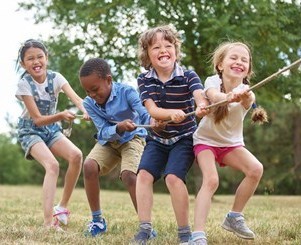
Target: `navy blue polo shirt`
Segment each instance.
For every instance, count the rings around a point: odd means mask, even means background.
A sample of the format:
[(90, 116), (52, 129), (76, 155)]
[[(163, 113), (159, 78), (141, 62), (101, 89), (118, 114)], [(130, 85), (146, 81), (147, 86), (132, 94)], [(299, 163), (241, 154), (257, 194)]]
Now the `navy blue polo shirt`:
[[(169, 80), (164, 83), (159, 80), (156, 71), (152, 69), (145, 73), (140, 74), (138, 77), (138, 88), (140, 93), (140, 97), (143, 104), (147, 99), (152, 99), (158, 107), (168, 109), (179, 109), (187, 113), (194, 111), (195, 107), (193, 91), (204, 88), (199, 77), (193, 70), (185, 70), (176, 63), (174, 70)], [(158, 133), (150, 129), (149, 136), (153, 139), (163, 144), (170, 145), (176, 142), (183, 137), (192, 135), (197, 126), (195, 116), (191, 115), (186, 118), (185, 120), (180, 123), (169, 123), (164, 130)]]

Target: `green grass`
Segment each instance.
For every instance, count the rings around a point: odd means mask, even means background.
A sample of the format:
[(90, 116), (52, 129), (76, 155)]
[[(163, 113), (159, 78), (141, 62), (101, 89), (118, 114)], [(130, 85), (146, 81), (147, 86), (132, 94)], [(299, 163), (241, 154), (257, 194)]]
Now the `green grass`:
[[(90, 212), (84, 189), (77, 188), (74, 192), (69, 205), (71, 212), (70, 222), (64, 233), (59, 233), (42, 229), (43, 217), (41, 202), (42, 186), (5, 186), (1, 185), (0, 190), (0, 244), (86, 244), (129, 244), (138, 227), (138, 219), (127, 192), (111, 191), (101, 191), (102, 205), (104, 215), (108, 222), (108, 232), (100, 238), (85, 238), (83, 233), (90, 218)], [(208, 244), (215, 244), (301, 244), (301, 196), (254, 196), (249, 202), (245, 212), (247, 223), (255, 232), (257, 236), (254, 241), (245, 241), (224, 230), (220, 226), (225, 214), (231, 207), (233, 196), (218, 195), (214, 198), (207, 225)], [(177, 244), (177, 229), (169, 195), (156, 193), (154, 197), (153, 224), (159, 235), (157, 239), (153, 240), (150, 244), (154, 245)], [(193, 226), (193, 215), (194, 197), (190, 196), (190, 221)], [(57, 201), (63, 189), (59, 188), (57, 192)]]

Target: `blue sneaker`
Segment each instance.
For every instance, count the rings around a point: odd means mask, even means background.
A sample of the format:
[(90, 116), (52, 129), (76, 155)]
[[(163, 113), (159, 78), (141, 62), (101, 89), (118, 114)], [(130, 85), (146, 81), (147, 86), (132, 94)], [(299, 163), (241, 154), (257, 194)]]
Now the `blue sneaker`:
[(86, 232), (85, 233), (86, 236), (90, 236), (94, 237), (102, 234), (106, 232), (107, 230), (107, 226), (106, 222), (104, 218), (102, 218), (100, 222), (94, 222), (92, 221), (88, 224), (88, 228)]

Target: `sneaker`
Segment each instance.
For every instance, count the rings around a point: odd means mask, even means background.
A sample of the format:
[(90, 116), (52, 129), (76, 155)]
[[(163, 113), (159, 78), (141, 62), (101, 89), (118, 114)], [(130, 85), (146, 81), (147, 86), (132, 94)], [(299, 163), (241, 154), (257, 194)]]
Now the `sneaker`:
[(100, 235), (106, 232), (107, 230), (107, 226), (106, 222), (104, 218), (102, 218), (100, 222), (94, 222), (92, 221), (88, 224), (88, 228), (86, 232), (85, 233), (86, 236), (90, 236), (94, 237), (98, 235)]
[(232, 232), (238, 236), (239, 237), (245, 239), (253, 239), (255, 238), (255, 234), (249, 229), (245, 223), (245, 221), (243, 215), (241, 215), (237, 217), (228, 217), (227, 215), (222, 225), (220, 226), (226, 230)]
[(152, 229), (149, 239), (149, 240), (153, 239), (157, 237), (157, 232), (153, 229)]
[[(134, 238), (131, 243), (131, 244), (140, 245), (146, 245), (148, 240), (150, 240), (152, 235), (148, 235), (147, 233), (143, 231), (139, 231), (134, 237)], [(155, 238), (154, 236), (152, 239)], [(153, 233), (153, 230), (152, 231)]]
[(68, 209), (57, 206), (56, 205), (53, 209), (53, 217), (59, 221), (61, 223), (65, 225), (67, 225), (68, 221), (68, 216), (69, 218), (70, 213)]
[(190, 241), (186, 244), (191, 245), (207, 245), (207, 239), (205, 237), (201, 237), (203, 238), (200, 238), (194, 241), (192, 240), (188, 240)]

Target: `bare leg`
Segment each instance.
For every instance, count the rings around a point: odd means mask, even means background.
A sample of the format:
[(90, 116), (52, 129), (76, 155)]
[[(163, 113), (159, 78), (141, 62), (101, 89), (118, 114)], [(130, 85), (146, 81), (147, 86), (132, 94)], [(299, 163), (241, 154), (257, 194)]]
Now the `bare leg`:
[(153, 176), (146, 171), (144, 170), (140, 170), (137, 176), (136, 193), (137, 202), (137, 206), (139, 221), (142, 222), (151, 222), (151, 214), (153, 203), (153, 180), (154, 182)]
[(136, 182), (137, 178), (136, 174), (130, 171), (129, 171), (126, 170), (121, 173), (121, 179), (127, 189), (129, 193), (133, 204), (136, 211), (137, 213), (137, 209), (136, 192)]
[(198, 164), (201, 170), (203, 178), (201, 188), (198, 193), (196, 199), (194, 213), (194, 231), (205, 231), (205, 226), (208, 215), (210, 210), (212, 198), (214, 194), (218, 187), (219, 181), (217, 170), (215, 164), (215, 158), (213, 154), (210, 150), (204, 150), (198, 154), (197, 158)]
[(59, 164), (49, 149), (44, 142), (39, 142), (32, 147), (30, 152), (33, 157), (43, 166), (45, 170), (45, 174), (43, 184), (43, 199), (44, 221), (44, 226), (50, 226), (52, 222), (52, 210), (54, 202), (57, 182), (58, 177), (59, 173)]
[(76, 185), (79, 176), (81, 171), (82, 161), (82, 153), (70, 140), (65, 137), (63, 137), (63, 138), (56, 142), (50, 149), (54, 154), (63, 158), (68, 161), (68, 168), (65, 176), (63, 194), (61, 199), (59, 203), (59, 205), (66, 208), (70, 199), (72, 193)]
[(86, 193), (90, 208), (92, 212), (95, 211), (100, 210), (100, 193), (99, 195), (100, 190), (99, 177), (99, 167), (96, 161), (91, 159), (86, 159), (84, 162), (83, 168), (84, 178), (84, 184)]
[(182, 227), (190, 225), (189, 224), (188, 219), (189, 221), (189, 197), (187, 189), (185, 183), (180, 179), (174, 175), (170, 174), (166, 176), (165, 180), (166, 184), (171, 196), (171, 199), (176, 218), (177, 223), (179, 227)]
[(232, 211), (238, 212), (242, 212), (246, 204), (251, 197), (254, 193), (258, 185), (263, 173), (263, 167), (261, 163), (246, 149), (244, 147), (240, 147), (227, 154), (224, 158), (224, 163), (229, 166), (235, 169), (239, 170), (245, 174), (245, 176), (236, 191), (235, 198), (232, 209)]

